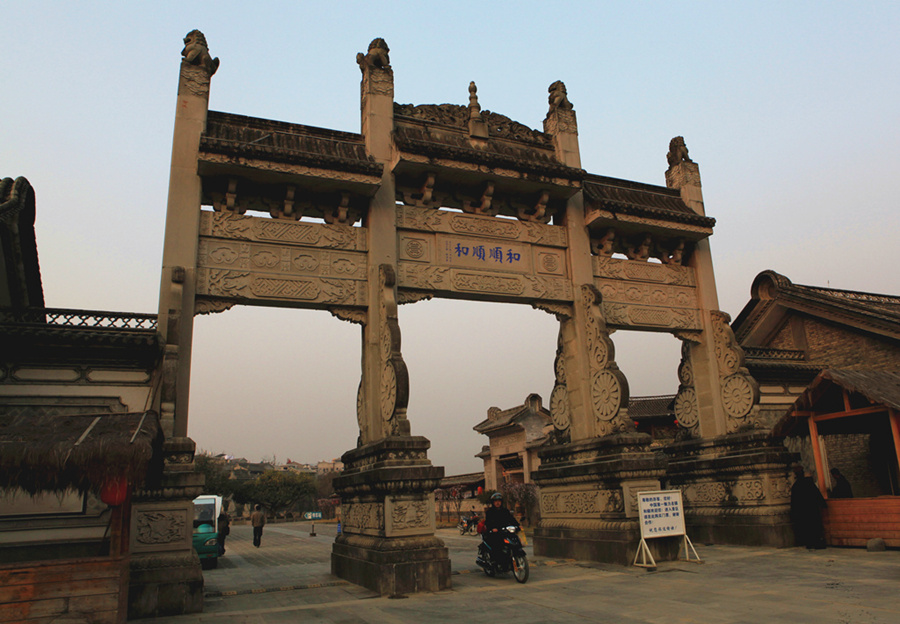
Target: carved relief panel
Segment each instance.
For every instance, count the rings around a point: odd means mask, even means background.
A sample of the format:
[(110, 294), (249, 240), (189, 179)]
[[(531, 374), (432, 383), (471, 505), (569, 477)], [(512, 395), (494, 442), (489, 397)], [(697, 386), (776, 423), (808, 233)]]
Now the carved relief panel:
[(594, 282), (603, 297), (603, 311), (608, 324), (615, 327), (638, 329), (681, 329), (695, 330), (701, 328), (693, 268), (672, 264), (666, 265), (598, 256), (593, 256)]
[(435, 529), (435, 507), (433, 493), (422, 498), (408, 499), (396, 497), (389, 497), (385, 499), (385, 537), (392, 537), (433, 534)]
[(131, 552), (136, 553), (170, 551), (190, 548), (191, 543), (193, 511), (191, 501), (184, 503), (138, 503), (133, 506), (131, 524)]
[(479, 297), (498, 297), (506, 299), (527, 299), (572, 300), (572, 287), (568, 277), (566, 253), (566, 233), (563, 227), (408, 206), (398, 207), (400, 288), (454, 293)]
[(204, 211), (201, 215), (201, 235), (198, 251), (197, 296), (202, 300), (228, 299), (242, 301), (271, 301), (319, 307), (328, 305), (365, 306), (366, 253), (365, 230), (348, 226), (277, 221), (270, 219)]

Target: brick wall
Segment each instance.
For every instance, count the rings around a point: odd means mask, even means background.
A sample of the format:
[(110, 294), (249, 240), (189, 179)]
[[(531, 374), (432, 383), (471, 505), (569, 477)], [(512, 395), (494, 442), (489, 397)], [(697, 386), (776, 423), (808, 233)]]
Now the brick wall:
[(883, 491), (875, 474), (870, 451), (870, 442), (871, 434), (835, 434), (822, 436), (825, 443), (825, 447), (829, 468), (836, 467), (841, 471), (850, 483), (855, 497), (872, 497), (887, 494)]
[(847, 368), (862, 367), (891, 370), (900, 369), (900, 346), (892, 343), (862, 334), (853, 333), (845, 329), (813, 319), (808, 318), (804, 320), (804, 329), (808, 346), (807, 353), (808, 362), (816, 363), (821, 362), (824, 368)]

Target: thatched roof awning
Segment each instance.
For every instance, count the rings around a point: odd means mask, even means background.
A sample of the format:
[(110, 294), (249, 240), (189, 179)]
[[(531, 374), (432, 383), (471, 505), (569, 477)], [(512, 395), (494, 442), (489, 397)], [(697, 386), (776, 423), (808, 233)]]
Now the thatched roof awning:
[(0, 414), (0, 488), (22, 488), (30, 493), (71, 489), (98, 491), (108, 479), (123, 477), (136, 484), (143, 484), (153, 460), (161, 457), (162, 434), (156, 412), (75, 415)]

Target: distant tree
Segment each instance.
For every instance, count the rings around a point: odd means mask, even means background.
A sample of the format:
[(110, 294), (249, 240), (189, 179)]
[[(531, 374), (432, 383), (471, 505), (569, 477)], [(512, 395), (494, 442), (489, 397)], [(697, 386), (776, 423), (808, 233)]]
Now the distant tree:
[(506, 482), (500, 487), (506, 501), (506, 506), (512, 510), (519, 509), (530, 523), (534, 521), (539, 505), (539, 492), (537, 487), (531, 483)]
[(298, 473), (290, 471), (277, 471), (271, 470), (265, 472), (250, 484), (250, 491), (253, 501), (262, 504), (272, 513), (290, 509), (300, 502), (310, 503), (314, 498), (316, 493), (315, 482), (311, 475)]
[(229, 472), (225, 465), (206, 453), (195, 454), (194, 461), (195, 471), (199, 472), (205, 476), (205, 484), (203, 489), (203, 493), (223, 496), (229, 496), (232, 492), (232, 486), (229, 476)]
[(339, 473), (331, 472), (315, 476), (315, 481), (317, 498), (321, 499), (330, 498), (335, 492), (333, 482), (335, 478), (339, 476)]

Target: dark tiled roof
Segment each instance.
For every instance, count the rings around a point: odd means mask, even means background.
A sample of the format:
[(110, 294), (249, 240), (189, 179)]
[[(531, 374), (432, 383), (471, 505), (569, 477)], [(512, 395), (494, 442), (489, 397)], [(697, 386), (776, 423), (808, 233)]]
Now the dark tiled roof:
[(575, 180), (583, 179), (584, 171), (563, 165), (557, 160), (553, 151), (496, 139), (488, 139), (485, 148), (476, 148), (470, 145), (468, 133), (452, 131), (441, 132), (439, 128), (419, 124), (395, 126), (394, 139), (400, 149), (409, 153), (501, 168), (508, 168), (519, 172)]
[[(808, 435), (808, 429), (801, 425), (808, 417), (808, 410), (815, 405), (817, 396), (821, 396), (821, 390), (825, 384), (833, 384), (854, 393), (860, 394), (874, 404), (900, 410), (900, 374), (883, 370), (861, 369), (827, 369), (820, 372), (782, 417), (772, 430), (777, 435), (795, 435), (799, 430), (801, 435)], [(860, 418), (867, 418), (863, 414)]]
[(440, 481), (440, 487), (444, 488), (463, 485), (477, 485), (485, 480), (485, 476), (483, 472), (477, 472), (475, 473), (469, 473), (458, 475), (453, 475), (445, 477)]
[(357, 134), (219, 112), (209, 111), (206, 130), (201, 138), (200, 148), (201, 152), (303, 165), (375, 176), (381, 176), (383, 167), (366, 153), (363, 137)]
[(628, 411), (628, 415), (633, 419), (642, 419), (658, 417), (668, 417), (674, 415), (674, 400), (676, 395), (663, 395), (659, 396), (634, 397), (629, 400)]
[(900, 339), (900, 296), (833, 289), (794, 284), (786, 277), (770, 269), (757, 274), (751, 289), (751, 299), (732, 323), (732, 327), (738, 340), (742, 342), (773, 305), (778, 305), (861, 329)]
[(659, 218), (672, 221), (711, 228), (715, 226), (715, 219), (697, 214), (683, 202), (677, 189), (657, 186), (591, 174), (584, 180), (584, 189), (587, 202), (592, 203), (598, 208), (612, 212), (642, 217)]
[(859, 369), (829, 369), (821, 372), (814, 384), (820, 383), (819, 379), (827, 379), (846, 389), (863, 395), (872, 402), (890, 407), (896, 410), (900, 410), (900, 374), (881, 370)]

